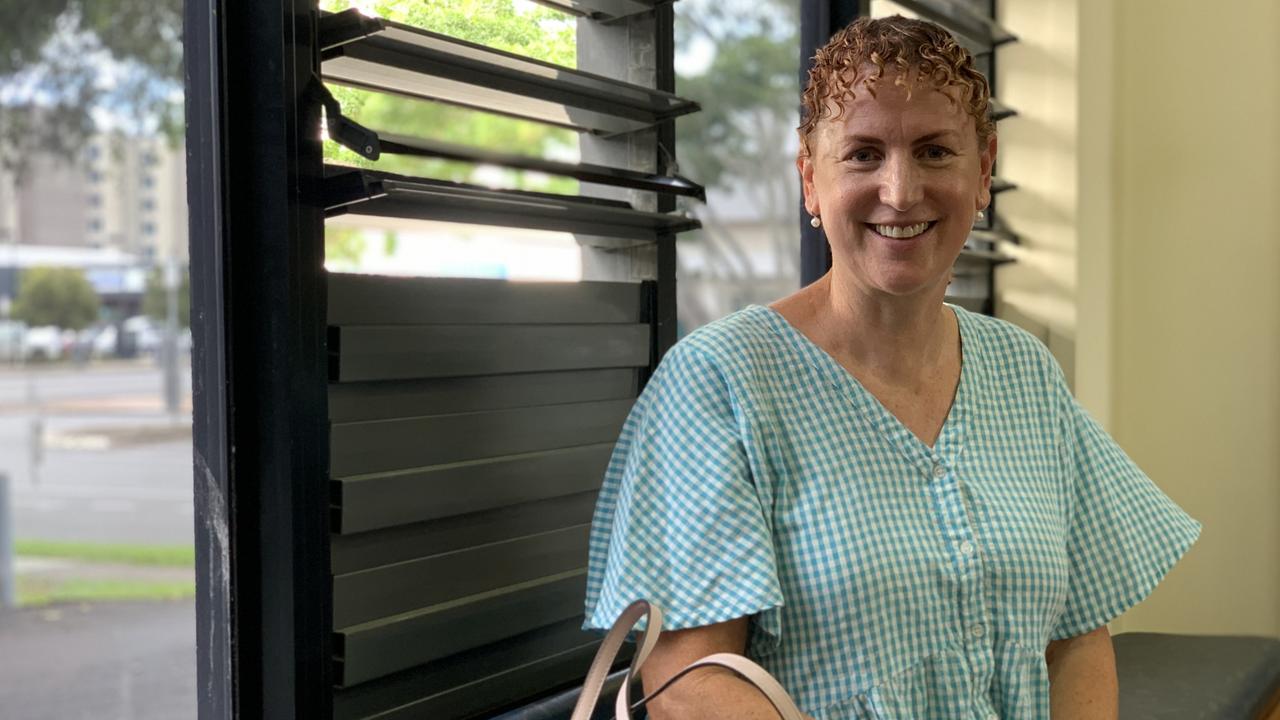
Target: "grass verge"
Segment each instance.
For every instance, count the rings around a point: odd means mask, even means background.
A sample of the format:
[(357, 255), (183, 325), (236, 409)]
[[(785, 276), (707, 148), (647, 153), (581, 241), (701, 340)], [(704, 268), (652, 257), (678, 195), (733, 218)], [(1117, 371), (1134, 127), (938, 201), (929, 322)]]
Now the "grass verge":
[(18, 557), (66, 560), (53, 570), (20, 572), (14, 583), (19, 606), (32, 607), (56, 603), (137, 600), (171, 600), (194, 597), (195, 591), (192, 569), (194, 565), (194, 547), (178, 545), (101, 544), (96, 543), (36, 540), (16, 540), (13, 546)]
[(149, 581), (94, 579), (69, 579), (51, 582), (36, 578), (19, 578), (15, 588), (19, 606), (29, 607), (64, 602), (90, 602), (136, 600), (175, 600), (193, 597), (195, 592), (194, 581)]
[(15, 554), (21, 556), (59, 558), (94, 563), (168, 567), (194, 567), (194, 546), (172, 545), (101, 544), (96, 543), (36, 540), (16, 540), (14, 544)]

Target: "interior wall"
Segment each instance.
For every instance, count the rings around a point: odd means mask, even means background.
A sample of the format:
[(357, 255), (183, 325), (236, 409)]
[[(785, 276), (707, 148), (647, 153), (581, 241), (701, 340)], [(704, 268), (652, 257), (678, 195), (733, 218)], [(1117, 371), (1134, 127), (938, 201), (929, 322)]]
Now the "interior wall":
[(1031, 330), (1047, 342), (1073, 379), (1077, 396), (1165, 492), (1205, 525), (1201, 539), (1147, 600), (1112, 624), (1112, 630), (1280, 635), (1280, 288), (1280, 43), (1280, 4), (1269, 0), (1127, 0), (1000, 0), (1000, 19), (1021, 41), (998, 51), (999, 97), (1022, 113), (1000, 127), (1000, 172), (1021, 186), (1001, 200), (1000, 213), (1025, 240), (1015, 264), (999, 271), (997, 313)]
[(1122, 618), (1124, 630), (1280, 634), (1280, 201), (1280, 23), (1280, 4), (1270, 0), (1135, 0), (1116, 4), (1115, 95), (1115, 255), (1113, 423), (1115, 437), (1165, 491), (1205, 525), (1197, 545), (1147, 602)]

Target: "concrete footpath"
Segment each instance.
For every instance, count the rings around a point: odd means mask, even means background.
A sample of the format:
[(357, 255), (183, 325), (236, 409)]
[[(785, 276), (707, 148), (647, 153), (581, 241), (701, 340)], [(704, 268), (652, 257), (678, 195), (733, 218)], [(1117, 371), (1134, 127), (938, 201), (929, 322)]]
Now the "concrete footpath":
[(0, 612), (0, 717), (9, 720), (183, 720), (196, 717), (195, 638), (194, 600), (175, 601), (75, 603)]
[[(196, 717), (195, 638), (194, 599), (177, 600), (58, 602), (47, 605), (0, 611), (0, 720), (185, 720)], [(19, 557), (14, 565), (19, 587), (41, 594), (77, 584), (115, 582), (168, 585), (193, 582), (193, 568), (93, 563), (57, 558)]]

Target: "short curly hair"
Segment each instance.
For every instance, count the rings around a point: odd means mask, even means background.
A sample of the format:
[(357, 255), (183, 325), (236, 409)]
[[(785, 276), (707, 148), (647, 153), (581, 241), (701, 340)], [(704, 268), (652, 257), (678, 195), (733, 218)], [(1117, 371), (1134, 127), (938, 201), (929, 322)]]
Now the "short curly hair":
[[(928, 82), (935, 90), (951, 86), (959, 89), (959, 100), (966, 112), (974, 118), (980, 149), (995, 132), (995, 125), (988, 115), (990, 89), (987, 79), (975, 68), (972, 55), (944, 28), (932, 22), (895, 16), (881, 18), (861, 17), (838, 32), (815, 55), (802, 101), (802, 121), (799, 127), (801, 157), (810, 156), (810, 136), (822, 119), (829, 116), (838, 118), (843, 111), (843, 103), (854, 100), (856, 84), (863, 84), (871, 96), (875, 98), (875, 85), (890, 67), (899, 73), (894, 83), (905, 86), (904, 77), (917, 70), (917, 84)], [(859, 69), (866, 64), (874, 65), (877, 70), (865, 77), (858, 77)], [(836, 112), (831, 111), (830, 100), (835, 100)]]

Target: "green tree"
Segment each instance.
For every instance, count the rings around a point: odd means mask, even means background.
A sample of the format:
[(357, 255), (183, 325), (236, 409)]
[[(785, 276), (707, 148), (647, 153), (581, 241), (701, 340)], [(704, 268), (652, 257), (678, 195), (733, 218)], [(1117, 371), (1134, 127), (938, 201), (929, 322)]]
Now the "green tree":
[(176, 141), (182, 130), (182, 0), (48, 0), (40, 2), (6, 2), (0, 9), (0, 121), (0, 168), (16, 171), (20, 178), (30, 157), (42, 150), (73, 159), (97, 128), (94, 115), (110, 114), (117, 125), (131, 134), (163, 133)]
[(55, 325), (61, 328), (79, 330), (98, 319), (100, 300), (81, 270), (62, 267), (36, 267), (24, 271), (20, 278), (20, 288), (12, 310), (13, 316), (31, 326)]
[[(148, 275), (143, 299), (142, 310), (144, 314), (161, 324), (167, 322), (168, 304), (168, 293), (164, 283), (164, 275), (163, 268), (155, 268)], [(190, 326), (190, 274), (189, 269), (184, 269), (181, 275), (181, 282), (177, 292), (178, 298), (178, 319), (179, 327), (185, 328)]]
[[(574, 131), (444, 104), (338, 86), (330, 87), (345, 115), (374, 130), (536, 156), (573, 157), (577, 154), (577, 137)], [(495, 48), (571, 67), (576, 65), (576, 27), (565, 15), (540, 7), (519, 6), (512, 0), (380, 0), (371, 7), (380, 17)], [(467, 163), (384, 154), (378, 161), (370, 161), (330, 141), (324, 146), (326, 161), (417, 176), (472, 183), (480, 182), (476, 166)], [(337, 269), (356, 267), (365, 246), (363, 234), (354, 228), (331, 226), (326, 231), (326, 258)], [(577, 180), (512, 171), (491, 172), (484, 181), (512, 188), (564, 193), (577, 193)], [(322, 0), (321, 9), (337, 12), (351, 8), (350, 0)], [(394, 248), (397, 239), (391, 233), (383, 236), (388, 251)]]
[[(337, 86), (330, 88), (348, 117), (375, 130), (537, 156), (572, 156), (577, 154), (577, 136), (573, 131), (439, 103)], [(453, 37), (569, 67), (577, 65), (575, 24), (566, 16), (546, 8), (518, 6), (514, 0), (380, 0), (372, 5), (378, 16)], [(373, 163), (333, 143), (325, 143), (325, 158), (345, 164), (462, 182), (476, 182), (476, 167), (465, 163), (387, 155)], [(513, 171), (502, 173), (500, 184), (518, 188), (568, 193), (577, 192), (576, 181)], [(335, 12), (351, 8), (351, 0), (323, 0), (321, 8)]]
[(703, 229), (684, 238), (687, 243), (697, 243), (706, 261), (681, 284), (680, 308), (682, 321), (693, 328), (749, 302), (759, 302), (789, 291), (799, 273), (795, 220), (799, 199), (798, 179), (794, 170), (795, 128), (798, 124), (799, 88), (797, 47), (799, 4), (791, 0), (682, 0), (676, 6), (676, 46), (679, 58), (710, 58), (705, 64), (677, 63), (677, 94), (699, 101), (703, 111), (677, 118), (677, 151), (681, 172), (712, 189), (721, 189), (750, 207), (769, 243), (771, 257), (766, 267), (759, 266), (759, 253), (748, 253), (742, 242), (742, 233), (721, 221), (719, 205), (680, 202), (703, 221)]
[(763, 2), (736, 0), (691, 0), (680, 6), (676, 19), (677, 48), (702, 44), (715, 49), (710, 65), (693, 75), (677, 67), (677, 93), (701, 101), (702, 111), (677, 119), (677, 142), (682, 168), (708, 186), (759, 181), (759, 168), (770, 167), (787, 155), (787, 144), (778, 142), (778, 132), (793, 132), (798, 123), (799, 88), (796, 49), (798, 45), (798, 4), (777, 0)]
[(335, 271), (346, 271), (358, 268), (366, 246), (364, 234), (360, 229), (346, 226), (327, 226), (325, 237), (325, 264)]

